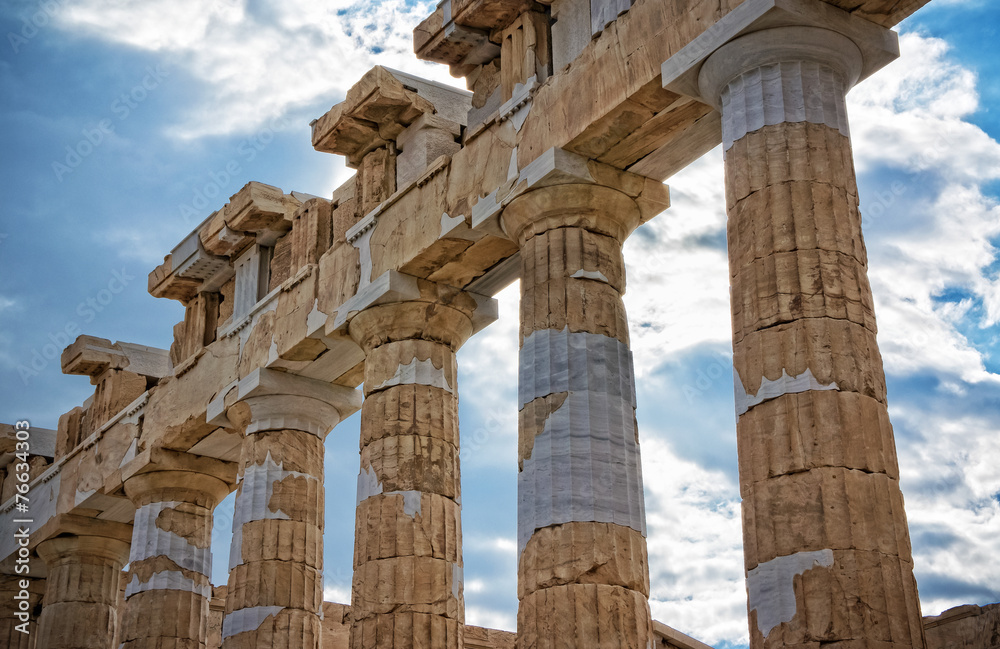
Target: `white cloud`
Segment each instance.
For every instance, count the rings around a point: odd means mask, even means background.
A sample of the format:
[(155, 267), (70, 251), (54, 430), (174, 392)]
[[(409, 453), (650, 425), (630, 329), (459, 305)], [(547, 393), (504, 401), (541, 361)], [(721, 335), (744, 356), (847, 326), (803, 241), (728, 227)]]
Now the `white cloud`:
[[(866, 218), (872, 283), (880, 326), (880, 345), (888, 373), (905, 374), (923, 369), (954, 374), (967, 381), (997, 380), (985, 370), (982, 349), (977, 349), (958, 329), (970, 321), (984, 328), (1000, 322), (1000, 281), (983, 272), (998, 256), (991, 241), (1000, 235), (1000, 206), (994, 196), (984, 195), (983, 184), (1000, 178), (1000, 144), (977, 126), (963, 120), (979, 106), (975, 75), (948, 59), (946, 42), (910, 33), (900, 37), (903, 58), (863, 84), (849, 96), (855, 154), (859, 172), (877, 172), (884, 182), (873, 194), (863, 195), (862, 211)], [(943, 303), (934, 299), (950, 288), (970, 295), (968, 302)], [(976, 316), (971, 309), (978, 302), (982, 307), (982, 316)]]
[(331, 104), (342, 98), (347, 89), (375, 64), (399, 68), (429, 78), (455, 84), (445, 66), (420, 62), (412, 54), (412, 28), (433, 11), (433, 3), (386, 0), (376, 3), (341, 0), (320, 3), (298, 0), (253, 7), (243, 0), (217, 0), (208, 3), (197, 0), (83, 0), (61, 8), (57, 24), (65, 30), (136, 49), (155, 52), (204, 84), (205, 94), (171, 130), (171, 134), (184, 139), (251, 131), (293, 109), (312, 105), (324, 99)]
[(516, 631), (516, 615), (508, 612), (503, 612), (491, 608), (476, 606), (466, 606), (466, 624), (474, 626), (511, 631)]
[(651, 609), (654, 617), (708, 644), (723, 642), (739, 644), (748, 642), (739, 493), (737, 487), (721, 472), (711, 471), (678, 457), (656, 432), (646, 429), (643, 445), (643, 473), (647, 498), (648, 547), (651, 578)]
[(721, 151), (719, 147), (670, 179), (672, 207), (642, 227), (627, 240), (624, 250), (627, 268), (627, 289), (624, 300), (628, 313), (637, 377), (641, 378), (661, 363), (666, 355), (706, 342), (728, 342), (731, 338), (728, 265), (724, 234), (726, 220)]

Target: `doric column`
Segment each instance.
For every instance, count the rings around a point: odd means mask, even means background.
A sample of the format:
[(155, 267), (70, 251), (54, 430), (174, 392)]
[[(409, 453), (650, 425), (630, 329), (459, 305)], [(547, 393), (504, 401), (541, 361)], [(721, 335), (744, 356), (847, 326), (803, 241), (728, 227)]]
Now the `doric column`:
[(622, 243), (640, 221), (640, 210), (633, 198), (611, 187), (592, 184), (564, 184), (532, 190), (508, 203), (501, 216), (504, 229), (520, 246), (521, 266), (518, 480), (518, 648), (646, 648), (652, 637), (642, 478), (635, 414), (634, 380), (626, 314), (621, 296), (626, 287)]
[(722, 110), (725, 160), (738, 438), (751, 645), (755, 649), (823, 643), (844, 643), (854, 647), (922, 647), (922, 626), (892, 432), (887, 412), (884, 374), (878, 347), (844, 97), (863, 69), (863, 48), (842, 34), (816, 27), (784, 27), (756, 32), (729, 42), (707, 58), (698, 78), (702, 96)]
[(118, 616), (116, 608), (120, 589), (121, 572), (128, 559), (129, 543), (120, 539), (95, 536), (69, 536), (53, 537), (38, 544), (37, 551), (47, 565), (48, 573), (42, 611), (38, 625), (37, 646), (49, 649), (110, 649), (115, 641)]
[[(214, 507), (230, 492), (235, 481), (235, 466), (220, 461), (179, 453), (171, 453), (169, 465), (177, 468), (140, 473), (124, 480), (125, 491), (136, 507), (130, 556), (130, 578), (125, 591), (125, 604), (119, 649), (158, 649), (168, 642), (186, 649), (206, 648), (208, 611), (212, 588), (210, 579), (212, 566), (211, 537)], [(186, 458), (191, 470), (181, 470)]]
[(360, 407), (361, 395), (356, 390), (273, 370), (258, 369), (239, 382), (237, 402), (226, 412), (231, 423), (246, 430), (241, 451), (239, 483), (235, 504), (226, 609), (222, 633), (224, 649), (267, 647), (286, 649), (319, 649), (320, 615), (323, 594), (322, 565), (324, 506), (323, 473), (325, 435), (338, 423)]
[(456, 351), (472, 333), (477, 300), (466, 292), (418, 279), (422, 300), (372, 306), (358, 313), (350, 323), (350, 333), (366, 353), (361, 432), (361, 469), (358, 483), (353, 586), (351, 649), (391, 647), (422, 649), (450, 649), (463, 647), (464, 603), (461, 539), (458, 405)]
[(44, 580), (15, 574), (0, 574), (0, 646), (12, 649), (34, 649), (37, 636), (37, 615), (35, 610), (39, 603), (44, 589)]

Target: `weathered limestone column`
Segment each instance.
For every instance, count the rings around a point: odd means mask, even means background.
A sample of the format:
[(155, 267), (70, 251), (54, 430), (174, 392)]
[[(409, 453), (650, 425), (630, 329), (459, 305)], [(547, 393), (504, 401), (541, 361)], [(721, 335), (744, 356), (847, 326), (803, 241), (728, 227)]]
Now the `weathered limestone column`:
[(129, 543), (119, 539), (95, 536), (70, 536), (53, 537), (38, 544), (37, 551), (47, 565), (48, 573), (42, 611), (38, 624), (37, 646), (49, 649), (108, 649), (113, 646), (118, 619), (117, 607), (122, 569), (128, 559)]
[(844, 99), (863, 67), (860, 47), (841, 34), (815, 27), (787, 27), (756, 32), (725, 44), (707, 59), (698, 80), (704, 98), (717, 101), (723, 116), (734, 344), (735, 383), (751, 646), (755, 649), (823, 643), (855, 647), (922, 647), (922, 626), (892, 432), (887, 412), (885, 382), (878, 346)]
[(246, 430), (241, 452), (239, 484), (235, 504), (229, 576), (222, 639), (224, 649), (271, 647), (275, 649), (319, 649), (320, 615), (323, 596), (322, 559), (324, 511), (323, 465), (325, 436), (337, 423), (360, 407), (361, 395), (356, 390), (272, 370), (259, 369), (239, 382), (238, 402), (228, 409), (229, 421)]
[(518, 547), (518, 648), (646, 648), (652, 639), (642, 477), (635, 415), (634, 381), (627, 320), (621, 296), (626, 287), (622, 243), (640, 221), (639, 207), (631, 197), (611, 187), (589, 184), (567, 184), (536, 189), (512, 200), (502, 213), (503, 228), (520, 247), (522, 262), (519, 397)]
[(124, 481), (125, 491), (136, 506), (129, 563), (131, 577), (125, 592), (125, 604), (119, 649), (158, 649), (168, 643), (174, 646), (195, 649), (206, 647), (208, 610), (212, 589), (210, 578), (212, 565), (211, 540), (214, 506), (231, 491), (235, 472), (225, 470), (225, 463), (191, 456), (191, 462), (220, 464), (217, 475), (183, 470), (158, 470), (133, 476)]
[(36, 609), (44, 589), (44, 580), (17, 575), (0, 574), (0, 647), (7, 647), (11, 649), (34, 649), (37, 636), (37, 620)]
[(352, 609), (351, 649), (390, 647), (421, 649), (449, 649), (463, 647), (464, 601), (461, 537), (458, 402), (456, 352), (472, 333), (476, 299), (459, 290), (418, 279), (422, 300), (369, 307), (355, 316), (350, 324), (350, 333), (366, 353), (361, 433), (361, 469), (358, 483)]

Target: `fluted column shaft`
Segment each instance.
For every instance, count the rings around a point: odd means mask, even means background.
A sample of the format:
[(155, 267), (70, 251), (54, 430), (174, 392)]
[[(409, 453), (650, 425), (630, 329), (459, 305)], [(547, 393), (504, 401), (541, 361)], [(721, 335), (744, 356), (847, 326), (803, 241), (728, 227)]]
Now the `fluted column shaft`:
[(44, 588), (44, 580), (16, 575), (1, 574), (0, 579), (0, 646), (12, 649), (34, 649), (36, 640), (38, 634), (36, 608), (41, 599)]
[(342, 418), (357, 409), (354, 390), (268, 370), (257, 370), (252, 376), (240, 382), (241, 401), (228, 409), (229, 420), (246, 431), (242, 445), (234, 519), (222, 643), (223, 649), (319, 649), (323, 592), (322, 562), (324, 514), (324, 437)]
[(37, 646), (49, 649), (108, 649), (113, 646), (118, 620), (117, 607), (122, 569), (128, 558), (129, 544), (121, 540), (94, 536), (60, 536), (43, 541), (36, 549), (47, 565), (48, 573), (42, 611), (38, 624)]
[(646, 648), (652, 637), (642, 481), (635, 413), (635, 390), (626, 313), (621, 297), (626, 287), (622, 243), (639, 222), (639, 210), (633, 199), (614, 189), (597, 185), (571, 184), (533, 190), (511, 202), (501, 215), (505, 231), (520, 245), (522, 265), (519, 391), (518, 506), (518, 648)]
[(723, 114), (740, 486), (743, 500), (744, 546), (752, 649), (765, 649), (819, 643), (903, 649), (922, 646), (922, 626), (891, 426), (886, 407), (885, 381), (878, 345), (844, 99), (862, 66), (859, 50), (850, 39), (824, 29), (789, 27), (758, 32), (727, 44), (708, 59), (701, 73), (702, 93), (718, 100)]
[(457, 371), (455, 352), (472, 333), (471, 315), (477, 305), (469, 295), (427, 282), (420, 282), (430, 301), (387, 304), (366, 309), (351, 320), (350, 332), (366, 353), (361, 433), (361, 469), (358, 485), (352, 605), (351, 648), (360, 649), (387, 647), (430, 649), (456, 649), (463, 646), (464, 603), (461, 525)]
[(134, 519), (129, 571), (119, 649), (158, 649), (167, 643), (179, 649), (201, 649), (207, 646), (208, 607), (212, 592), (210, 577), (212, 566), (211, 539), (214, 506), (230, 492), (230, 484), (215, 476), (177, 470), (165, 470), (136, 475), (125, 481), (125, 490), (137, 508)]

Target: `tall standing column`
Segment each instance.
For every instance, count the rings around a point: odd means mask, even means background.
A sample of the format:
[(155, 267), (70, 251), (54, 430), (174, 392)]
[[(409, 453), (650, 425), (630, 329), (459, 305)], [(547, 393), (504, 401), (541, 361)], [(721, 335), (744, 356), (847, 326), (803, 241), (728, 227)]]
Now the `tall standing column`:
[(228, 409), (229, 420), (246, 431), (241, 451), (239, 483), (235, 505), (228, 586), (222, 634), (223, 649), (253, 649), (260, 646), (278, 649), (319, 649), (323, 593), (322, 564), (324, 508), (324, 438), (331, 428), (359, 408), (361, 396), (356, 390), (262, 368), (239, 382), (237, 403)]
[(118, 618), (117, 607), (122, 569), (128, 559), (129, 543), (115, 538), (70, 535), (54, 537), (38, 544), (37, 551), (47, 565), (48, 573), (42, 611), (39, 619), (36, 646), (48, 649), (109, 649), (114, 644)]
[(522, 263), (519, 391), (518, 500), (518, 648), (646, 648), (652, 637), (642, 478), (635, 412), (634, 380), (626, 314), (621, 297), (626, 285), (622, 243), (638, 224), (641, 215), (634, 200), (616, 189), (589, 184), (568, 184), (536, 189), (514, 199), (502, 212), (503, 229), (519, 244)]
[(235, 471), (225, 471), (225, 463), (197, 457), (201, 463), (210, 462), (221, 466), (216, 475), (179, 470), (158, 470), (129, 477), (124, 484), (126, 493), (136, 506), (130, 557), (130, 582), (126, 585), (125, 604), (119, 649), (158, 649), (167, 643), (187, 649), (205, 648), (207, 640), (208, 607), (212, 589), (210, 578), (212, 565), (211, 538), (214, 506), (231, 491)]
[(421, 293), (432, 292), (427, 300), (373, 306), (357, 314), (350, 323), (350, 333), (366, 353), (361, 435), (361, 468), (358, 485), (353, 586), (351, 649), (401, 648), (424, 649), (455, 649), (463, 646), (464, 603), (461, 537), (458, 404), (456, 352), (473, 331), (472, 316), (477, 303), (469, 294), (420, 280)]
[(878, 347), (845, 106), (845, 94), (859, 76), (863, 57), (852, 39), (822, 28), (786, 27), (753, 33), (730, 42), (706, 59), (699, 80), (703, 96), (718, 103), (723, 116), (740, 474), (752, 649), (823, 643), (855, 647), (922, 647), (922, 627), (892, 433), (887, 412), (885, 382)]

